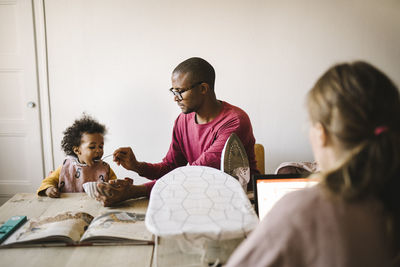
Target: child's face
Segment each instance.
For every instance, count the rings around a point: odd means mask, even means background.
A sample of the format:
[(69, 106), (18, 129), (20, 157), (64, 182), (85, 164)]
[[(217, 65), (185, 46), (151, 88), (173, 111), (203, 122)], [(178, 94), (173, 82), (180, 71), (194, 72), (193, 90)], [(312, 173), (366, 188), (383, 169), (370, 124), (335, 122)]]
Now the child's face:
[(73, 149), (78, 158), (80, 163), (86, 164), (89, 166), (93, 165), (94, 161), (96, 160), (100, 160), (102, 157), (104, 152), (103, 150), (104, 142), (104, 138), (102, 134), (98, 133), (88, 134), (90, 133), (84, 133), (81, 138), (81, 142), (79, 146), (80, 147), (74, 147)]

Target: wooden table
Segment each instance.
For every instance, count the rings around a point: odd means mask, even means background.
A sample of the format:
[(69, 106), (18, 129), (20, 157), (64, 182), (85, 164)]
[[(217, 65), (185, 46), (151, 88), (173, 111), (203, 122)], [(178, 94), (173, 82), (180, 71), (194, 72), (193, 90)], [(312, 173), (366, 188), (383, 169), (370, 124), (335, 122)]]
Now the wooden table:
[[(108, 246), (86, 247), (70, 247), (26, 248), (0, 249), (0, 266), (21, 266), (25, 267), (34, 266), (42, 266), (40, 267), (55, 266), (59, 267), (66, 266), (94, 266), (98, 267), (105, 266), (116, 266), (120, 267), (125, 266), (137, 266), (139, 267), (152, 266), (154, 245), (139, 245), (137, 246)], [(55, 199), (44, 197), (39, 197), (32, 193), (20, 193), (15, 195), (8, 201), (0, 207), (0, 225), (14, 215), (26, 215), (28, 219), (43, 216), (53, 216), (59, 213), (67, 211), (84, 211), (96, 216), (111, 210), (119, 210), (145, 213), (148, 205), (148, 199), (129, 200), (114, 208), (105, 208), (100, 203), (83, 193), (70, 193), (62, 194), (61, 198)]]
[[(113, 246), (78, 247), (60, 247), (0, 249), (0, 267), (20, 267), (38, 266), (43, 267), (58, 266), (56, 267), (69, 266), (73, 267), (80, 266), (94, 266), (98, 267), (105, 266), (118, 266), (153, 267), (204, 266), (201, 262), (200, 255), (187, 253), (183, 252), (176, 241), (167, 239), (159, 238), (157, 248), (153, 245)], [(63, 193), (60, 198), (55, 199), (46, 197), (40, 197), (33, 193), (18, 193), (0, 207), (0, 225), (14, 215), (26, 215), (28, 219), (35, 218), (42, 216), (54, 216), (59, 213), (69, 211), (83, 211), (96, 216), (111, 210), (117, 210), (146, 213), (148, 204), (148, 199), (140, 199), (125, 201), (118, 206), (113, 208), (105, 208), (100, 203), (83, 193)], [(229, 245), (235, 247), (239, 245), (240, 240), (231, 240)]]

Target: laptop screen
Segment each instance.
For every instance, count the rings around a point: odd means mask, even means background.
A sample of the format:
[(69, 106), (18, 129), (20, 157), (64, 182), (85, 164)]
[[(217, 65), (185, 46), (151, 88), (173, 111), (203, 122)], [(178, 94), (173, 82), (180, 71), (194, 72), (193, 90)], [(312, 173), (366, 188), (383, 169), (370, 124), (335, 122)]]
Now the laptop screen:
[(307, 178), (303, 175), (299, 174), (268, 174), (264, 175), (253, 175), (253, 180), (255, 204), (255, 208), (260, 220), (261, 221), (273, 206), (281, 197), (290, 192), (300, 189), (313, 186), (313, 185), (317, 184), (317, 181), (312, 181)]

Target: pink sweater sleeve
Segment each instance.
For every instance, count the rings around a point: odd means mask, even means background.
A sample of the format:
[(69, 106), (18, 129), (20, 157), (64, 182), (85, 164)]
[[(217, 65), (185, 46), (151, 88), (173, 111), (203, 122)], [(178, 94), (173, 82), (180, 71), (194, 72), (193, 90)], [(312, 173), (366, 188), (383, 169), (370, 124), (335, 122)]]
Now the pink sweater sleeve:
[(150, 194), (152, 189), (156, 182), (155, 180), (153, 181), (151, 181), (144, 184), (142, 184), (146, 187), (147, 197), (150, 197)]

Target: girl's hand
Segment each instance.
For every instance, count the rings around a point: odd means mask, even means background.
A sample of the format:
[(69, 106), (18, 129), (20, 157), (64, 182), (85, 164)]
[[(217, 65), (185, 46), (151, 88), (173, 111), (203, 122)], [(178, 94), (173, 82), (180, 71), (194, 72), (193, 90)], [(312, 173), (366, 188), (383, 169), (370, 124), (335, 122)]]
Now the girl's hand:
[(50, 187), (48, 188), (47, 188), (45, 192), (48, 197), (54, 198), (58, 198), (60, 197), (60, 193), (57, 187)]

